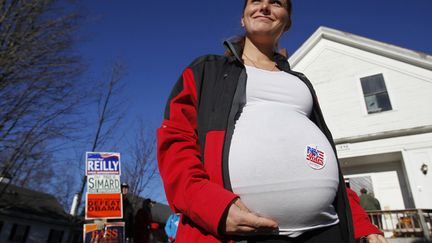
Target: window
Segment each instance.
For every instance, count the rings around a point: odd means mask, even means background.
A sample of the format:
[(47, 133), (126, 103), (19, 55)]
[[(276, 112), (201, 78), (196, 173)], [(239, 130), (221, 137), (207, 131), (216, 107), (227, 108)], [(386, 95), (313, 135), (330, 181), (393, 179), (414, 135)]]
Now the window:
[(25, 243), (27, 238), (27, 237), (30, 227), (31, 226), (14, 224), (11, 230), (9, 237), (9, 242), (20, 243)]
[(375, 75), (369, 76), (360, 79), (368, 114), (385, 111), (392, 110), (392, 108), (386, 87), (382, 73)]
[(62, 241), (63, 235), (63, 231), (59, 230), (57, 230), (51, 229), (49, 235), (47, 243), (61, 243)]
[(70, 243), (82, 243), (83, 236), (82, 233), (84, 232), (80, 231), (74, 231), (72, 234), (72, 241), (71, 239)]

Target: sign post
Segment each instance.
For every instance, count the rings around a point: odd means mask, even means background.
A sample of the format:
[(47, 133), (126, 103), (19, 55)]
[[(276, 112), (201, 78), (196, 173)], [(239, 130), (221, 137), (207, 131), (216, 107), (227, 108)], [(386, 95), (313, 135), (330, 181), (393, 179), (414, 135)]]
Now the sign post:
[(120, 177), (121, 173), (120, 154), (111, 152), (86, 152), (86, 159), (87, 191), (86, 193), (85, 216), (85, 220), (95, 220), (95, 224), (84, 224), (84, 243), (109, 242), (121, 243), (125, 242), (124, 222), (113, 222), (107, 223), (107, 219), (123, 219), (123, 210)]

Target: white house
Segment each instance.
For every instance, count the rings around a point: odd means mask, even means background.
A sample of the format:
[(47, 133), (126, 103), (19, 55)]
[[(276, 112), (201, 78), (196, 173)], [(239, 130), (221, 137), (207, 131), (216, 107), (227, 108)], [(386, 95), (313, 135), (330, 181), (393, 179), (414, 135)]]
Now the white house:
[(314, 85), (326, 120), (335, 140), (340, 160), (345, 177), (350, 179), (352, 187), (356, 190), (364, 186), (378, 198), (383, 209), (432, 208), (432, 60), (432, 56), (321, 26), (289, 59), (293, 70), (305, 73)]
[(4, 182), (0, 175), (0, 192), (3, 192), (0, 196), (0, 242), (15, 242), (38, 243), (42, 242), (51, 243), (76, 243), (81, 242), (82, 236), (82, 223), (78, 218), (74, 218), (65, 213), (62, 207), (55, 197), (49, 194), (21, 187)]

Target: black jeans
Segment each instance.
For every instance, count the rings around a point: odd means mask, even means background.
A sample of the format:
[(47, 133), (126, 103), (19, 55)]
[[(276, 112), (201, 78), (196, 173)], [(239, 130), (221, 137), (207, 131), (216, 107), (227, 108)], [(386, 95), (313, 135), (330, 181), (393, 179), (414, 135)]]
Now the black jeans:
[(276, 235), (257, 236), (243, 237), (236, 239), (235, 238), (235, 242), (242, 243), (286, 243), (321, 243), (325, 242), (338, 243), (343, 243), (341, 231), (339, 224), (331, 226), (317, 229), (306, 232), (299, 236), (295, 238), (291, 238), (286, 236)]

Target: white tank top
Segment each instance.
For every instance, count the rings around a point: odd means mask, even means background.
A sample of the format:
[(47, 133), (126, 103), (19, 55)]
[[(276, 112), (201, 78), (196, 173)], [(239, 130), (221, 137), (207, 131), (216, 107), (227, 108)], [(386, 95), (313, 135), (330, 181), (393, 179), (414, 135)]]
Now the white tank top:
[(246, 93), (247, 101), (242, 113), (236, 123), (231, 143), (229, 158), (229, 173), (232, 189), (252, 212), (274, 219), (279, 223), (279, 234), (295, 237), (309, 230), (336, 224), (339, 220), (332, 203), (335, 197), (338, 187), (338, 170), (336, 158), (330, 143), (318, 127), (308, 118), (311, 112), (313, 104), (311, 93), (305, 84), (297, 77), (285, 72), (273, 72), (246, 66), (246, 71), (248, 76)]

